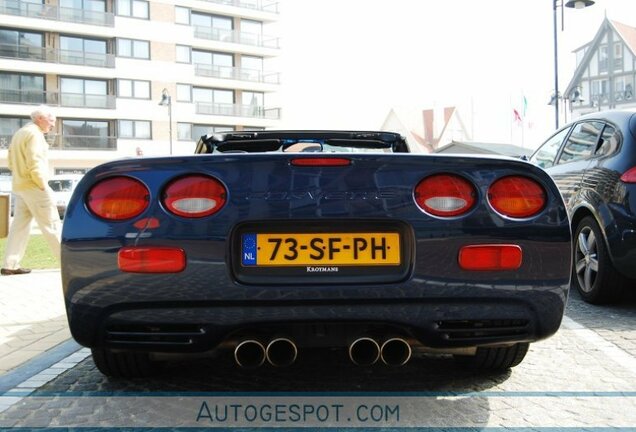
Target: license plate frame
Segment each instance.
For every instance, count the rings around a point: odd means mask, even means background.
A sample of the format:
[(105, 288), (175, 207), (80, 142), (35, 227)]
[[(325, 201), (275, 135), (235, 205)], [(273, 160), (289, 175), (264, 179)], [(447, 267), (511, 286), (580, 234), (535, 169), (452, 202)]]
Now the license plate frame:
[[(300, 220), (289, 221), (246, 222), (236, 227), (232, 234), (231, 249), (231, 267), (235, 278), (241, 283), (256, 284), (339, 283), (377, 283), (396, 282), (406, 279), (410, 270), (413, 256), (412, 229), (403, 222), (382, 220), (330, 221)], [(246, 247), (245, 242), (249, 236), (256, 242), (250, 246), (254, 252), (259, 239), (286, 239), (295, 238), (298, 242), (297, 252), (301, 253), (300, 246), (306, 246), (303, 259), (299, 261), (282, 263), (278, 261), (258, 264), (258, 254), (251, 257), (251, 262), (245, 260)], [(319, 238), (323, 240), (323, 246), (329, 246), (324, 240), (337, 237), (349, 236), (347, 241), (336, 242), (335, 249), (348, 244), (347, 259), (327, 260), (314, 263), (307, 259), (310, 248), (307, 238)], [(362, 246), (361, 239), (367, 240), (367, 249), (373, 237), (379, 242), (383, 235), (387, 242), (383, 250), (380, 243), (376, 243), (378, 254), (383, 251), (387, 253), (387, 259), (357, 263), (352, 261), (354, 239), (358, 239), (358, 250)], [(272, 251), (271, 247), (263, 253), (270, 255)], [(280, 245), (279, 254), (286, 245)], [(317, 249), (312, 249), (313, 253), (317, 255)], [(326, 247), (325, 254), (330, 250)]]
[(263, 267), (326, 266), (400, 266), (400, 234), (396, 232), (335, 232), (323, 233), (291, 232), (289, 233), (244, 233), (241, 237), (241, 265)]

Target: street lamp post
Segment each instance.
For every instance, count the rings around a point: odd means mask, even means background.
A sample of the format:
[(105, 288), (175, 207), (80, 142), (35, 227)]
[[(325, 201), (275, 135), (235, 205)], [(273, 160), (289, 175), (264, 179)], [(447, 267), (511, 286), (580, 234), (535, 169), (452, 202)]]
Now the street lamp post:
[(160, 106), (168, 106), (169, 124), (169, 143), (170, 155), (172, 155), (173, 151), (172, 127), (172, 108), (171, 97), (167, 89), (163, 88), (161, 96), (161, 100), (159, 103)]
[[(555, 126), (557, 130), (559, 127), (559, 94), (558, 71), (558, 48), (557, 33), (558, 35), (557, 26), (557, 0), (553, 0), (553, 24), (554, 38), (553, 42), (554, 46), (554, 91), (555, 99), (554, 97), (555, 113)], [(592, 0), (568, 0), (565, 4), (566, 7), (580, 9), (593, 5), (595, 2)], [(563, 29), (563, 11), (562, 13), (562, 31)], [(562, 7), (565, 0), (561, 0), (561, 5)]]

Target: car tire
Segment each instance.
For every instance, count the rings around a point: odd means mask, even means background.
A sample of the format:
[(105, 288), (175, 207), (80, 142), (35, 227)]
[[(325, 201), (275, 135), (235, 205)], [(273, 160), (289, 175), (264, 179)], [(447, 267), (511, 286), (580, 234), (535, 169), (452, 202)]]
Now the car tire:
[(476, 370), (501, 371), (514, 367), (521, 363), (527, 353), (529, 347), (529, 343), (518, 343), (511, 346), (503, 347), (478, 347), (475, 355), (470, 356), (460, 355), (456, 355), (455, 359), (461, 366)]
[(101, 373), (109, 377), (126, 378), (147, 377), (156, 373), (158, 369), (157, 363), (150, 360), (149, 354), (144, 352), (122, 351), (113, 351), (103, 348), (91, 348), (93, 360), (96, 366)]
[(572, 265), (572, 284), (586, 302), (593, 304), (606, 304), (617, 300), (621, 295), (626, 281), (616, 270), (611, 262), (602, 231), (593, 217), (587, 216), (581, 220), (575, 230)]

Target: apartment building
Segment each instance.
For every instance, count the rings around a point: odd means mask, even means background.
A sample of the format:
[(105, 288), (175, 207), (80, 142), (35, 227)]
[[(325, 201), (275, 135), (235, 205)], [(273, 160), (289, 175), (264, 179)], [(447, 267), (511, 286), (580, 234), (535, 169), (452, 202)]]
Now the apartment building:
[(201, 135), (213, 132), (259, 130), (276, 125), (281, 115), (280, 108), (268, 106), (268, 97), (280, 85), (279, 72), (268, 70), (269, 63), (279, 54), (279, 39), (269, 34), (278, 20), (278, 3), (267, 0), (0, 0), (0, 175), (7, 175), (7, 148), (12, 134), (29, 120), (29, 115), (37, 105), (46, 104), (55, 108), (57, 123), (55, 131), (49, 135), (51, 174), (83, 172), (105, 161), (127, 157), (193, 154), (195, 143)]

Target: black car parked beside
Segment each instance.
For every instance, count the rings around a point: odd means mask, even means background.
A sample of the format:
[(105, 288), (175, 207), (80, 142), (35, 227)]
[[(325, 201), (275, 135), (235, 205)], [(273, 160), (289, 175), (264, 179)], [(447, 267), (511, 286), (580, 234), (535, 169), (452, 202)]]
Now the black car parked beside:
[(559, 130), (540, 146), (530, 160), (542, 167), (553, 177), (563, 196), (571, 219), (573, 242), (572, 284), (588, 303), (601, 304), (617, 300), (625, 288), (636, 286), (636, 111), (612, 110), (582, 116)]

